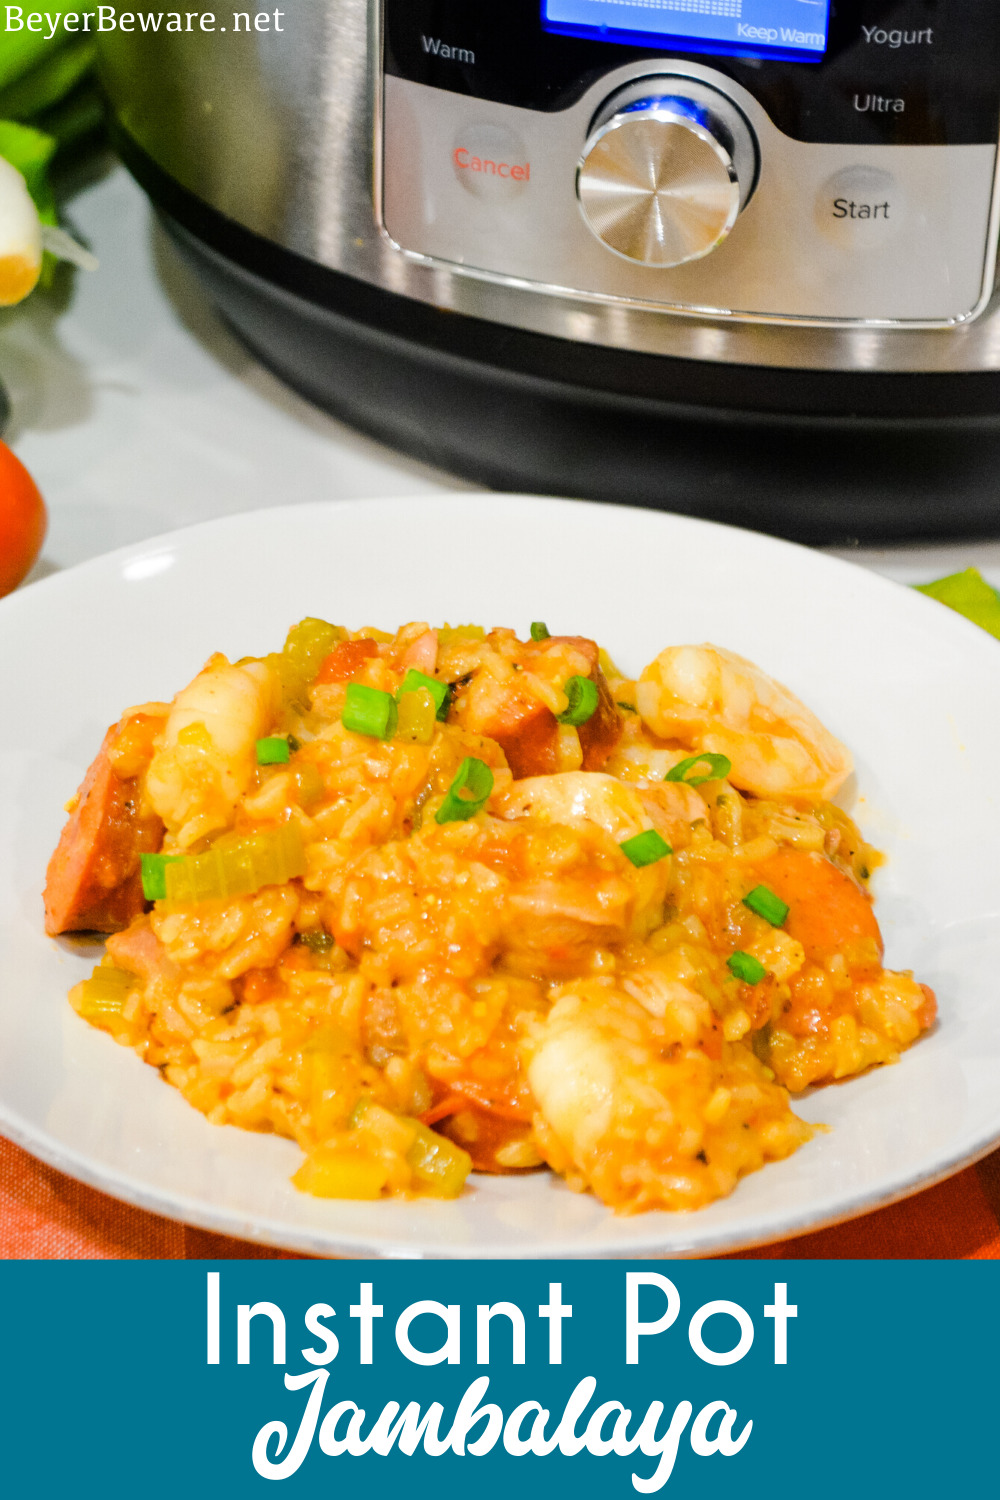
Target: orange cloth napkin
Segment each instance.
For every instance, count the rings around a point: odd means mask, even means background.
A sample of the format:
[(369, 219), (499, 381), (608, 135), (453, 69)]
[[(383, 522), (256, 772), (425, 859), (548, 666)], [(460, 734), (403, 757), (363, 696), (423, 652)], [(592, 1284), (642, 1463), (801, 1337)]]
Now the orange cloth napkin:
[[(270, 1248), (185, 1226), (117, 1201), (42, 1164), (10, 1142), (0, 1139), (0, 1259), (140, 1259), (293, 1258)], [(843, 1225), (744, 1253), (741, 1258), (945, 1258), (1000, 1259), (1000, 1151), (949, 1180), (905, 1201)]]

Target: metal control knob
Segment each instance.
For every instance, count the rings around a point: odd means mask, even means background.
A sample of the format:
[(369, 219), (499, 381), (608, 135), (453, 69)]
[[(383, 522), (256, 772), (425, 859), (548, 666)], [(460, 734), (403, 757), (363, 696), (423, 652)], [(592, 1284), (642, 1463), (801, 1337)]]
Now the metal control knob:
[(758, 169), (757, 143), (737, 105), (716, 89), (678, 74), (646, 78), (615, 95), (597, 116), (577, 169), (577, 193), (584, 218), (595, 235), (610, 249), (633, 262), (652, 267), (672, 267), (707, 256), (729, 234), (754, 187)]

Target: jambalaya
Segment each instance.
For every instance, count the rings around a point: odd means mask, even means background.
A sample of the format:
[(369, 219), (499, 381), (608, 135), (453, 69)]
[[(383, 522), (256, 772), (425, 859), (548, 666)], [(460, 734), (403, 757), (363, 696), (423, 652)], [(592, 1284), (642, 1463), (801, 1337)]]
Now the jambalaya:
[(78, 1014), (136, 1052), (213, 1122), (288, 1135), (306, 1155), (293, 1180), (305, 1192), (333, 1198), (460, 1194), (469, 1171), (524, 1174), (546, 1166), (618, 1211), (697, 1209), (732, 1191), (741, 1175), (795, 1152), (814, 1131), (791, 1111), (789, 1094), (894, 1061), (935, 1020), (935, 996), (908, 973), (888, 972), (867, 883), (880, 858), (832, 799), (853, 771), (850, 754), (789, 691), (733, 652), (709, 645), (666, 648), (632, 681), (588, 638), (463, 627), (344, 630), (310, 618), (293, 628), (280, 654), (234, 663), (217, 654), (173, 701), (130, 708), (110, 730), (80, 789), (48, 872), (45, 930), (107, 932), (107, 957), (70, 995)]

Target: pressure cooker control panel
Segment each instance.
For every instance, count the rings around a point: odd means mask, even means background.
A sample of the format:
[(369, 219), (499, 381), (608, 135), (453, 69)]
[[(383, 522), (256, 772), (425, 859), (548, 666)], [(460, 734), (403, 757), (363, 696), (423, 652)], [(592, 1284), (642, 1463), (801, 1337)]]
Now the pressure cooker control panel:
[(583, 297), (713, 317), (947, 326), (980, 312), (992, 290), (997, 240), (997, 144), (1000, 131), (1000, 7), (995, 0), (384, 0), (381, 207), (385, 233), (402, 251), (480, 276)]

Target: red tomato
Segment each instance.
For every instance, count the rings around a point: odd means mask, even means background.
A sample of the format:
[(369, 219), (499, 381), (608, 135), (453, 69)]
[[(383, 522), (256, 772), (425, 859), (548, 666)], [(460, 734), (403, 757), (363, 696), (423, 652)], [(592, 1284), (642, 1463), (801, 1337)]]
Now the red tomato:
[(6, 445), (0, 442), (0, 597), (12, 591), (29, 572), (40, 552), (47, 530), (47, 515), (45, 506), (37, 487), (27, 470)]

